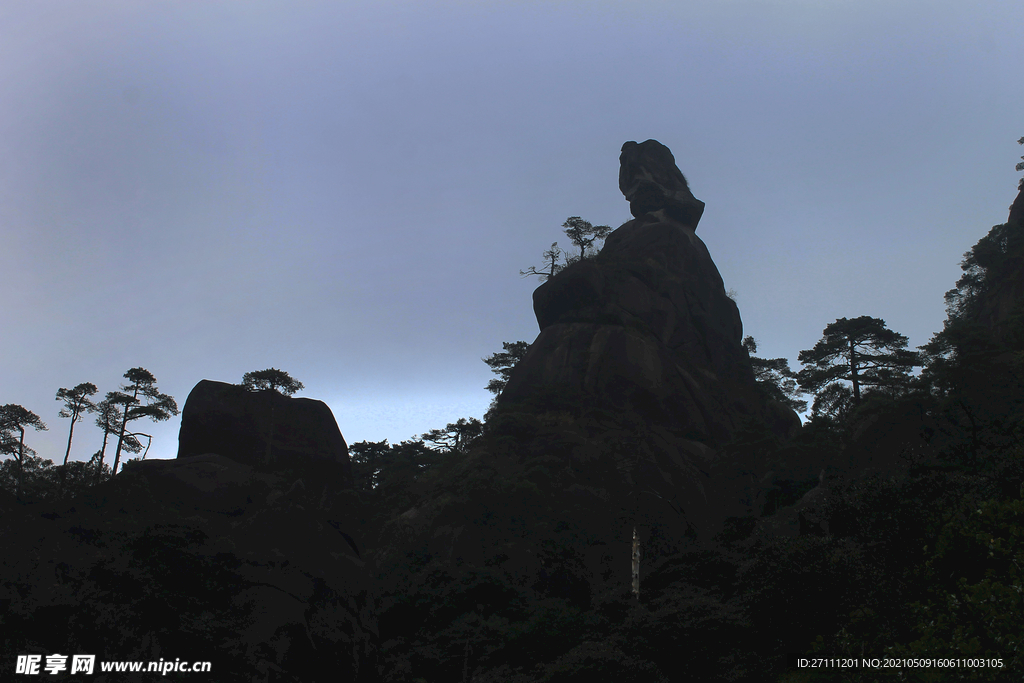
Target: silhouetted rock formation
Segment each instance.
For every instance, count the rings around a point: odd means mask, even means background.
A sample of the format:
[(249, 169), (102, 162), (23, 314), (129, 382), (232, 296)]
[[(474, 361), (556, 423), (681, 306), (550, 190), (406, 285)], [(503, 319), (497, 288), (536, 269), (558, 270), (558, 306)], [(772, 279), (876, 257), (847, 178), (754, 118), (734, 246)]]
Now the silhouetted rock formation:
[(313, 399), (288, 397), (271, 390), (252, 392), (241, 386), (202, 379), (190, 393), (183, 408), (179, 438), (178, 458), (208, 453), (218, 453), (236, 462), (264, 470), (287, 467), (298, 472), (312, 467), (324, 473), (333, 468), (338, 474), (337, 488), (351, 487), (352, 478), (347, 446), (331, 410), (325, 403)]
[(1022, 181), (1018, 194), (1014, 201), (1010, 206), (1007, 224), (1018, 226), (1024, 226), (1024, 181)]
[(663, 209), (666, 216), (694, 231), (703, 213), (705, 205), (691, 194), (686, 179), (676, 165), (674, 157), (668, 148), (655, 140), (648, 140), (639, 144), (630, 140), (623, 145), (620, 156), (619, 188), (630, 203), (631, 214), (636, 218)]
[[(743, 347), (741, 318), (704, 243), (694, 232), (704, 204), (693, 198), (668, 149), (655, 141), (622, 146), (620, 183), (636, 217), (610, 234), (600, 254), (565, 268), (534, 291), (534, 308), (541, 332), (517, 366), (499, 398), (488, 431), (497, 440), (510, 436), (516, 456), (528, 472), (536, 458), (553, 470), (561, 466), (562, 498), (590, 516), (580, 524), (613, 527), (627, 517), (636, 520), (646, 545), (654, 535), (663, 539), (662, 552), (674, 552), (688, 535), (710, 540), (728, 517), (759, 514), (771, 476), (737, 440), (758, 433), (783, 441), (799, 430), (800, 420), (790, 408), (768, 401), (757, 386), (747, 351)], [(628, 539), (629, 530), (616, 530), (617, 540)], [(601, 517), (619, 509), (617, 519)]]
[[(667, 148), (652, 140), (640, 145), (625, 143), (620, 178), (637, 180), (619, 181), (625, 189), (653, 186), (646, 178), (678, 180), (672, 201), (621, 226), (608, 237), (602, 251), (594, 258), (575, 263), (539, 287), (534, 294), (534, 307), (541, 333), (509, 380), (498, 402), (506, 405), (526, 400), (540, 389), (553, 388), (617, 406), (684, 437), (712, 447), (726, 443), (749, 420), (771, 421), (781, 433), (791, 433), (800, 421), (791, 410), (768, 409), (759, 395), (747, 352), (742, 346), (742, 324), (736, 303), (728, 297), (720, 275), (704, 243), (693, 232), (699, 212), (690, 224), (677, 219), (683, 193), (702, 208), (704, 204), (692, 198)], [(664, 167), (671, 162), (674, 174)]]
[[(735, 527), (753, 530), (753, 519), (763, 511), (773, 482), (769, 458), (801, 424), (793, 410), (769, 402), (756, 383), (737, 310), (704, 243), (694, 233), (703, 204), (692, 197), (668, 150), (653, 140), (643, 145), (625, 144), (622, 157), (622, 185), (637, 217), (611, 233), (599, 255), (568, 266), (534, 291), (534, 307), (541, 333), (511, 374), (482, 436), (465, 456), (424, 475), (405, 509), (394, 509), (373, 555), (382, 579), (382, 623), (411, 623), (420, 634), (437, 627), (409, 595), (421, 594), (425, 586), (444, 585), (444, 604), (459, 624), (501, 613), (507, 603), (549, 600), (582, 611), (630, 599), (634, 529), (642, 547), (640, 591), (648, 590), (646, 581), (686, 553), (706, 551)], [(621, 652), (608, 653), (617, 663), (626, 658)]]
[(212, 679), (220, 681), (322, 680), (325, 671), (340, 679), (369, 683), (379, 680), (376, 667), (378, 641), (374, 595), (369, 574), (352, 538), (343, 529), (344, 514), (334, 501), (320, 497), (314, 486), (261, 472), (213, 453), (176, 459), (133, 462), (120, 475), (42, 517), (23, 512), (16, 523), (5, 517), (0, 537), (19, 552), (5, 552), (3, 583), (15, 587), (4, 622), (10, 637), (7, 647), (23, 652), (95, 653), (99, 660), (157, 661), (161, 658), (213, 661)]

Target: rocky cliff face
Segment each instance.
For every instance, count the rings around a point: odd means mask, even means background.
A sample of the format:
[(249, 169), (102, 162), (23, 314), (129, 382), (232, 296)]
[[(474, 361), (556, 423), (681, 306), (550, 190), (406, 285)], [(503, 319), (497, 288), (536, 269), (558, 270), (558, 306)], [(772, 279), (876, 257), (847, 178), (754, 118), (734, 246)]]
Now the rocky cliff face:
[(742, 348), (742, 324), (737, 306), (727, 295), (720, 275), (703, 241), (694, 233), (705, 206), (692, 195), (668, 148), (651, 139), (641, 144), (626, 142), (620, 158), (620, 186), (636, 218), (612, 232), (598, 256), (571, 265), (534, 292), (534, 309), (541, 331), (525, 359), (516, 367), (498, 403), (507, 406), (527, 401), (540, 390), (581, 396), (581, 400), (616, 406), (685, 438), (713, 448), (726, 443), (749, 421), (780, 423), (775, 428), (784, 434), (800, 424), (795, 414), (781, 415), (766, 406), (756, 387), (747, 352)]
[(995, 340), (1015, 350), (1019, 350), (1024, 341), (1021, 337), (1024, 324), (1022, 309), (1024, 302), (1024, 187), (1022, 187), (1010, 208), (1007, 221), (1004, 225), (994, 227), (989, 234), (990, 239), (998, 232), (999, 247), (1005, 256), (987, 267), (987, 290), (980, 296), (976, 322), (991, 330)]
[[(395, 522), (396, 528), (405, 526), (425, 543), (430, 556), (481, 567), (494, 563), (582, 603), (607, 586), (629, 585), (629, 544), (635, 527), (650, 558), (666, 557), (696, 542), (711, 541), (729, 518), (759, 514), (770, 476), (750, 449), (736, 446), (739, 435), (770, 432), (783, 439), (799, 427), (799, 419), (788, 407), (770, 405), (757, 388), (747, 352), (742, 346), (742, 322), (707, 248), (695, 232), (704, 204), (693, 197), (669, 150), (655, 141), (624, 144), (619, 182), (636, 218), (611, 233), (599, 255), (568, 267), (536, 290), (533, 303), (541, 333), (512, 373), (480, 443), (464, 464), (457, 488), (466, 490), (464, 500), (441, 494)], [(577, 561), (540, 556), (545, 544), (564, 542)], [(572, 535), (575, 541), (545, 539), (543, 533)], [(517, 525), (549, 531), (520, 535)], [(554, 565), (560, 566), (557, 590), (550, 583)], [(465, 482), (490, 482), (472, 489)]]
[(1018, 194), (1014, 201), (1009, 208), (1008, 224), (1013, 224), (1019, 226), (1024, 226), (1024, 181), (1021, 182)]

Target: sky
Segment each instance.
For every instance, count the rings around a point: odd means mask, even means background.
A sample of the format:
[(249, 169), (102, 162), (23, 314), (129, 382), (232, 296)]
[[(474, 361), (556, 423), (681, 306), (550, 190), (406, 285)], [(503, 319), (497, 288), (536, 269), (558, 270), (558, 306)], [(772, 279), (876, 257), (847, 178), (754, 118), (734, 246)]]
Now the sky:
[[(943, 326), (945, 292), (955, 286), (962, 257), (993, 225), (1004, 223), (1016, 190), (1024, 124), (1024, 4), (1016, 0), (969, 3), (938, 0), (722, 0), (718, 2), (580, 1), (103, 2), (9, 0), (0, 5), (0, 399), (38, 413), (50, 430), (28, 433), (25, 442), (45, 458), (62, 460), (70, 423), (58, 416), (57, 390), (92, 381), (102, 395), (119, 387), (128, 368), (145, 367), (180, 406), (202, 378), (237, 383), (247, 371), (279, 367), (306, 385), (300, 395), (328, 403), (347, 441), (404, 441), (463, 417), (482, 417), (493, 396), (484, 387), (494, 376), (482, 360), (509, 342), (538, 336), (531, 297), (540, 280), (519, 277), (554, 242), (570, 245), (560, 227), (569, 215), (616, 227), (631, 217), (616, 183), (622, 142), (655, 138), (670, 148), (705, 212), (698, 228), (764, 357), (797, 360), (838, 317), (876, 316), (919, 347)], [(133, 424), (154, 437), (148, 458), (175, 458), (180, 418)], [(103, 437), (89, 416), (76, 427), (71, 459), (88, 460)]]

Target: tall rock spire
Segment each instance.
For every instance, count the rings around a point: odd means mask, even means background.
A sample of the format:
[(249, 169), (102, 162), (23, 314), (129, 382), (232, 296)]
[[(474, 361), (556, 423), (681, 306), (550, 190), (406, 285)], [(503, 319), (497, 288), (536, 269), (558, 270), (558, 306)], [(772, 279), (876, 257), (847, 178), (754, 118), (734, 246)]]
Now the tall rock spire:
[[(611, 441), (628, 443), (617, 467), (628, 474), (625, 483), (630, 491), (651, 493), (668, 510), (677, 510), (700, 535), (714, 532), (726, 517), (757, 512), (755, 467), (750, 454), (724, 448), (746, 428), (768, 429), (784, 439), (799, 430), (800, 420), (790, 408), (768, 400), (758, 388), (747, 351), (742, 347), (742, 320), (704, 243), (694, 232), (705, 205), (692, 195), (668, 148), (651, 139), (645, 143), (626, 142), (621, 156), (620, 186), (636, 217), (613, 232), (598, 255), (575, 263), (549, 279), (534, 292), (534, 309), (541, 332), (525, 356), (516, 366), (496, 405), (495, 424), (531, 418), (541, 425), (568, 425), (574, 418), (588, 424), (586, 443), (604, 444), (591, 455), (570, 455), (569, 466), (610, 448)], [(546, 432), (546, 427), (531, 436), (521, 433), (518, 444), (549, 456), (555, 452), (549, 444), (573, 437)]]
[(723, 281), (703, 241), (694, 232), (705, 205), (692, 195), (668, 148), (651, 139), (641, 144), (626, 142), (620, 157), (620, 187), (637, 217), (612, 232), (598, 256), (575, 263), (540, 286), (534, 293), (534, 309), (541, 332), (525, 359), (517, 366), (499, 400), (499, 406), (526, 400), (540, 389), (554, 390), (638, 413), (640, 417), (700, 443), (715, 446), (727, 442), (748, 420), (770, 421), (781, 432), (791, 432), (800, 422), (792, 411), (768, 410), (757, 389), (748, 354), (742, 346), (742, 324), (736, 303), (727, 296)]

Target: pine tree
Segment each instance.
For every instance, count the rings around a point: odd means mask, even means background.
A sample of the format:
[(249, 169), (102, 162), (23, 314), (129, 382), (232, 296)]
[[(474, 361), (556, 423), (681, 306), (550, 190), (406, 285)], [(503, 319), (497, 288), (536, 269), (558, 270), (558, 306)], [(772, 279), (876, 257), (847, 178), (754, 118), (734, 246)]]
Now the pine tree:
[(287, 372), (274, 368), (270, 368), (265, 370), (250, 372), (243, 374), (242, 386), (251, 391), (271, 390), (286, 396), (290, 396), (300, 390), (304, 389), (304, 385), (290, 376)]
[(898, 390), (909, 385), (911, 369), (921, 365), (919, 353), (906, 350), (908, 338), (886, 328), (885, 321), (867, 316), (852, 319), (842, 318), (824, 328), (823, 337), (812, 349), (801, 351), (797, 359), (805, 366), (797, 375), (799, 386), (809, 392), (817, 393), (826, 387), (847, 380), (852, 386), (854, 404), (861, 402), (861, 387), (881, 387), (892, 390)]
[[(157, 379), (146, 369), (140, 367), (131, 369), (123, 375), (130, 382), (121, 386), (121, 391), (107, 393), (106, 400), (121, 407), (121, 422), (118, 433), (118, 442), (112, 474), (116, 476), (126, 437), (135, 438), (127, 430), (127, 423), (142, 418), (148, 418), (154, 421), (162, 421), (179, 412), (175, 400), (169, 395), (160, 393), (155, 384)], [(141, 402), (145, 399), (146, 403)]]
[(81, 421), (83, 414), (96, 411), (96, 405), (88, 397), (97, 393), (97, 387), (91, 383), (81, 383), (72, 389), (60, 388), (56, 395), (56, 400), (64, 400), (64, 406), (59, 412), (59, 416), (63, 418), (71, 418), (68, 441), (63, 466), (67, 465), (69, 457), (75, 423)]
[[(38, 431), (44, 431), (48, 429), (38, 415), (17, 404), (7, 404), (0, 407), (0, 454), (9, 454), (15, 456), (19, 465), (18, 482), (15, 494), (20, 498), (23, 486), (25, 455), (35, 453), (32, 449), (25, 446), (24, 440), (26, 428), (30, 427)], [(19, 436), (15, 439), (14, 432), (18, 432)]]
[(743, 341), (743, 345), (749, 354), (756, 380), (764, 392), (771, 398), (788, 406), (799, 413), (806, 411), (808, 402), (797, 398), (804, 393), (798, 388), (797, 374), (789, 368), (789, 362), (787, 358), (765, 359), (752, 355), (758, 350), (756, 340), (751, 336), (747, 336)]

